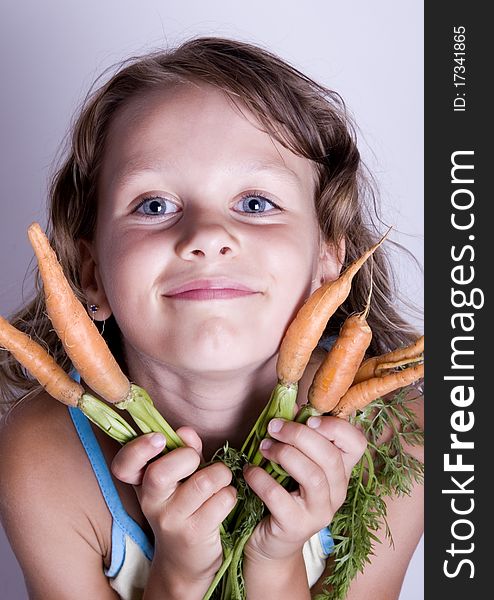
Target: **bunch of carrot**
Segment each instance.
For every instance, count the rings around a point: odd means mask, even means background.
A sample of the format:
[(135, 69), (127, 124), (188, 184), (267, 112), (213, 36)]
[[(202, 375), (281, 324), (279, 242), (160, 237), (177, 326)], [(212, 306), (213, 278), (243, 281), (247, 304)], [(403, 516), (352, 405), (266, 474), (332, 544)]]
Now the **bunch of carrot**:
[[(67, 353), (82, 379), (104, 402), (88, 392), (64, 372), (39, 344), (0, 317), (0, 344), (10, 351), (53, 397), (66, 404), (79, 407), (94, 423), (119, 442), (125, 443), (137, 435), (133, 428), (108, 403), (121, 410), (127, 410), (142, 432), (159, 431), (167, 437), (166, 452), (184, 444), (156, 409), (145, 390), (130, 382), (121, 370), (95, 325), (73, 292), (48, 240), (37, 223), (33, 223), (28, 230), (29, 238), (35, 252), (44, 288), (47, 313)], [(372, 332), (366, 321), (368, 306), (364, 312), (349, 316), (343, 324), (339, 336), (315, 375), (308, 394), (308, 402), (299, 409), (294, 419), (304, 424), (311, 415), (331, 414), (343, 418), (365, 407), (373, 400), (423, 377), (423, 336), (409, 347), (365, 360), (364, 356), (372, 338)], [(240, 450), (242, 460), (262, 466), (283, 485), (290, 485), (290, 478), (280, 467), (264, 459), (259, 450), (260, 443), (267, 435), (268, 422), (275, 416), (293, 420), (297, 397), (298, 384), (329, 319), (349, 295), (353, 278), (364, 263), (384, 240), (386, 236), (350, 265), (337, 280), (327, 283), (314, 292), (300, 309), (287, 330), (281, 345), (277, 365), (278, 381), (266, 406)], [(245, 503), (239, 502), (222, 526), (222, 532), (229, 537), (224, 547), (224, 561), (205, 597), (210, 598), (221, 582), (222, 598), (242, 598), (241, 571), (242, 550), (250, 534), (262, 516), (262, 512), (253, 520)]]
[[(411, 346), (364, 361), (364, 357), (372, 338), (372, 331), (366, 320), (370, 304), (370, 293), (367, 308), (361, 313), (350, 315), (343, 324), (338, 337), (315, 374), (308, 395), (308, 402), (300, 407), (295, 417), (296, 422), (305, 423), (309, 417), (327, 414), (344, 418), (363, 408), (376, 399), (392, 391), (410, 384), (423, 377), (423, 337)], [(281, 344), (277, 364), (278, 381), (265, 408), (247, 438), (241, 450), (246, 462), (264, 467), (282, 486), (289, 487), (292, 482), (290, 476), (277, 465), (264, 459), (259, 449), (260, 442), (268, 435), (267, 428), (270, 420), (275, 417), (292, 420), (296, 404), (298, 384), (330, 318), (349, 295), (353, 278), (364, 263), (384, 241), (385, 237), (347, 267), (338, 279), (322, 286), (311, 295), (300, 309), (287, 330)], [(228, 542), (223, 563), (204, 600), (209, 600), (213, 591), (222, 581), (222, 599), (242, 599), (241, 572), (242, 550), (255, 526), (262, 517), (262, 512), (254, 522), (241, 504), (236, 506), (227, 519), (227, 529), (234, 533)]]

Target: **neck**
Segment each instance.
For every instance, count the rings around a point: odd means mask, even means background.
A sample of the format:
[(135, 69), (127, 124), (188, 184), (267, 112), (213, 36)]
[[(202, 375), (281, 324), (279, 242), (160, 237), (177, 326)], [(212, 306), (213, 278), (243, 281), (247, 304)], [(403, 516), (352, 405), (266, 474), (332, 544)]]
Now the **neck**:
[(217, 449), (223, 446), (227, 440), (232, 447), (239, 449), (267, 402), (276, 383), (276, 356), (272, 356), (265, 364), (235, 372), (217, 372), (203, 373), (185, 372), (160, 364), (144, 364), (134, 359), (128, 363), (135, 366), (129, 374), (131, 379), (146, 390), (153, 400), (156, 407), (174, 429), (184, 426), (190, 426), (197, 432), (203, 443), (203, 452), (205, 460), (209, 460)]

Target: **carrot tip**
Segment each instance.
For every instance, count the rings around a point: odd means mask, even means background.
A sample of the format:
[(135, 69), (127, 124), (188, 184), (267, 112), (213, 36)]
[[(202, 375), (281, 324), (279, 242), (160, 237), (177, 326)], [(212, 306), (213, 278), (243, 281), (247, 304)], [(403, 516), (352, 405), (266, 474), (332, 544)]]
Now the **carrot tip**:
[(127, 396), (130, 384), (111, 352), (107, 344), (88, 315), (85, 308), (75, 294), (65, 274), (55, 251), (39, 223), (33, 222), (28, 229), (28, 236), (36, 256), (40, 275), (43, 282), (46, 310), (56, 332), (67, 354), (85, 382), (99, 395), (109, 402), (117, 403)]

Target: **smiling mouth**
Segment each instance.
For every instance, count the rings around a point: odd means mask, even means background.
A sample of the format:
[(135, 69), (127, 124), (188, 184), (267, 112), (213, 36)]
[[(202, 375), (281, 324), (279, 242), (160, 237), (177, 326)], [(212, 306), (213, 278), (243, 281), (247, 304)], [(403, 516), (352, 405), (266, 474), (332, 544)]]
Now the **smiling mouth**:
[(223, 300), (237, 298), (256, 294), (256, 292), (245, 290), (226, 288), (201, 288), (199, 289), (193, 289), (167, 296), (169, 298), (177, 300)]
[(191, 279), (166, 291), (164, 295), (168, 298), (178, 300), (208, 301), (209, 300), (226, 300), (239, 298), (260, 293), (255, 287), (251, 287), (242, 281), (223, 276), (212, 277)]

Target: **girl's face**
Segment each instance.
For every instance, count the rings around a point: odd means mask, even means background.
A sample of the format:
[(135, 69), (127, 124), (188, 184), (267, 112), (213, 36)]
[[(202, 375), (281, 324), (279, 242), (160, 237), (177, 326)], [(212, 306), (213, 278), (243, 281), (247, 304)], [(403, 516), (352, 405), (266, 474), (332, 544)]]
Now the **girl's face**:
[(254, 118), (246, 109), (242, 115), (222, 93), (212, 88), (184, 85), (171, 91), (149, 93), (131, 101), (117, 113), (111, 125), (100, 177), (97, 228), (92, 249), (96, 298), (103, 314), (111, 309), (122, 332), (129, 364), (163, 364), (190, 372), (214, 372), (259, 366), (274, 356), (289, 322), (310, 292), (319, 287), (322, 273), (334, 279), (338, 271), (335, 259), (321, 248), (319, 228), (314, 208), (315, 171), (308, 160), (296, 156), (257, 128)]

